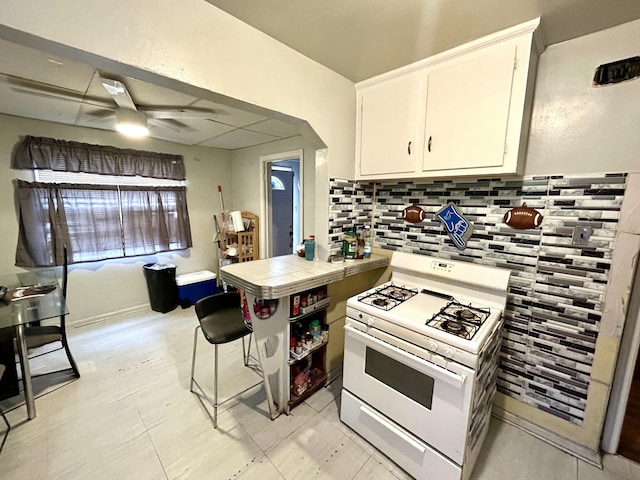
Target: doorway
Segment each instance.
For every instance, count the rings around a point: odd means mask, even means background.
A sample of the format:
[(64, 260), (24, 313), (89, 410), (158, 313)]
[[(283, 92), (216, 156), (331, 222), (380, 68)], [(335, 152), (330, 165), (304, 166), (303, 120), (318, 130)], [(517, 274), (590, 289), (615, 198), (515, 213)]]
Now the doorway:
[(302, 232), (302, 150), (298, 150), (274, 155), (263, 156), (259, 158), (264, 164), (264, 177), (262, 183), (264, 187), (263, 215), (266, 220), (264, 229), (265, 233), (265, 242), (267, 257), (273, 257), (294, 253), (296, 246), (301, 242)]
[(632, 378), (630, 391), (620, 435), (619, 445), (616, 453), (635, 462), (640, 464), (640, 356), (637, 356), (634, 372)]
[(612, 454), (617, 454), (640, 464), (640, 267), (637, 267), (635, 273), (621, 342), (603, 434), (601, 447), (603, 451)]

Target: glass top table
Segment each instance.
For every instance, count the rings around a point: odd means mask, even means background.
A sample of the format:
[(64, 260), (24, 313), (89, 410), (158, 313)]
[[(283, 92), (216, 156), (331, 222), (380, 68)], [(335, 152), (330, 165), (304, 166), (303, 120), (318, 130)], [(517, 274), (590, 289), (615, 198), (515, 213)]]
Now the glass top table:
[[(0, 328), (11, 327), (15, 329), (22, 374), (28, 418), (32, 419), (36, 417), (35, 403), (31, 380), (25, 334), (25, 325), (34, 322), (55, 318), (68, 313), (64, 295), (58, 284), (54, 269), (45, 269), (41, 270), (0, 275), (0, 286), (5, 286), (8, 290), (4, 300), (0, 300)], [(23, 296), (7, 299), (17, 292), (21, 292)], [(19, 287), (32, 287), (23, 290)]]

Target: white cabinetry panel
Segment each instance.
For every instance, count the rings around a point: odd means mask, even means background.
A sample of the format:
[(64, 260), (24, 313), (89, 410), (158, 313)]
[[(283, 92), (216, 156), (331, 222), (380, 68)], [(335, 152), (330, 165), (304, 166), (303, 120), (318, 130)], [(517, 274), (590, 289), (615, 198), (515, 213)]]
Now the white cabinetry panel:
[(519, 174), (523, 172), (538, 56), (543, 50), (533, 35), (540, 22), (536, 19), (360, 83), (356, 85), (359, 106), (356, 123), (356, 179), (373, 180)]
[(415, 169), (416, 158), (420, 158), (422, 154), (422, 140), (424, 120), (424, 72), (418, 71), (393, 78), (359, 91), (360, 122), (358, 126), (359, 156), (363, 161), (359, 163), (359, 174), (363, 176), (372, 175), (402, 173), (412, 173)]
[(421, 167), (423, 172), (484, 167), (502, 167), (505, 148), (507, 126), (512, 88), (514, 66), (516, 58), (516, 47), (512, 43), (496, 45), (435, 68), (429, 73), (427, 98), (425, 138), (426, 146)]

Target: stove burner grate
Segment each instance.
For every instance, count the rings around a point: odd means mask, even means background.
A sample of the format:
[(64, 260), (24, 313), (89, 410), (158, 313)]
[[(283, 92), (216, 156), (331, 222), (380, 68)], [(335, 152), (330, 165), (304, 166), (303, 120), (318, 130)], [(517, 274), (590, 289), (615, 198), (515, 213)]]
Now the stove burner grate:
[(465, 330), (463, 325), (461, 323), (454, 320), (446, 320), (442, 322), (441, 326), (447, 331), (451, 333), (459, 334)]
[(490, 309), (486, 308), (474, 307), (470, 305), (465, 305), (460, 303), (454, 299), (450, 302), (431, 318), (426, 323), (427, 325), (468, 340), (472, 339), (475, 334), (482, 324), (490, 316)]
[(378, 288), (362, 296), (358, 297), (359, 301), (366, 304), (371, 305), (384, 310), (389, 310), (412, 297), (418, 293), (418, 289), (394, 284), (392, 283)]

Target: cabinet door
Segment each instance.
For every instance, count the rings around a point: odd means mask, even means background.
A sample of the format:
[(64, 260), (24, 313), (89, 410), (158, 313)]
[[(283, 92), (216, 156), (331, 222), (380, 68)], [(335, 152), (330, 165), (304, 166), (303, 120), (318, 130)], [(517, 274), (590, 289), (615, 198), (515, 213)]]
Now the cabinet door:
[(516, 47), (512, 42), (492, 46), (466, 55), (430, 71), (428, 78), (425, 135), (425, 145), (422, 166), (422, 172), (436, 172), (444, 170), (457, 170), (457, 174), (464, 174), (464, 170), (499, 167), (503, 165), (505, 153), (507, 128), (516, 56)]
[(424, 92), (423, 87), (425, 74), (420, 71), (402, 75), (362, 89), (359, 93), (360, 100), (358, 140), (359, 154), (359, 170), (360, 176), (414, 172), (419, 165), (422, 154), (424, 117)]

